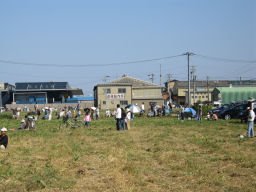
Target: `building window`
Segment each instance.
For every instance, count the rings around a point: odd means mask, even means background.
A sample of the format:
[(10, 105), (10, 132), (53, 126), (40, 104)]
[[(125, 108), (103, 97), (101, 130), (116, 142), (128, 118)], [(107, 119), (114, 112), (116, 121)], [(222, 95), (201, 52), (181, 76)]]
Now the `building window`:
[(106, 105), (106, 101), (103, 101), (103, 105)]
[(204, 96), (201, 97), (204, 98)]
[(126, 100), (121, 100), (120, 103), (120, 105), (128, 105), (128, 101)]
[(118, 88), (118, 93), (126, 93), (126, 88)]
[(111, 89), (109, 88), (103, 88), (103, 94), (110, 94), (111, 93)]

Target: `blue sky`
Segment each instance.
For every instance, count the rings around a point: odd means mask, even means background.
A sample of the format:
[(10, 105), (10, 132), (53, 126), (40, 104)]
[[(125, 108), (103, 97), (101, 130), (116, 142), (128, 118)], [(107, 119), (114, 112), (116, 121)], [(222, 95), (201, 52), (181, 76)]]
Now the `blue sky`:
[[(1, 25), (0, 36), (0, 59), (5, 60), (51, 64), (76, 65), (101, 64), (156, 58), (181, 54), (188, 51), (198, 54), (231, 59), (256, 60), (256, 0), (133, 0), (125, 1), (119, 0), (97, 1), (75, 0), (77, 1), (57, 0), (53, 1), (47, 0), (15, 0), (0, 1), (0, 21)], [(101, 82), (105, 75), (113, 79), (125, 74), (144, 80), (149, 80), (148, 74), (155, 73), (155, 83), (159, 84), (160, 63), (162, 66), (163, 83), (166, 79), (166, 74), (170, 73), (176, 79), (183, 80), (187, 79), (187, 61), (185, 56), (181, 57), (151, 62), (117, 66), (99, 67), (95, 66), (86, 68), (72, 67), (68, 68), (58, 67), (44, 67), (13, 65), (1, 62), (0, 81), (11, 83), (29, 81), (68, 81), (73, 86), (83, 88), (85, 95), (91, 94), (94, 85)], [(255, 63), (233, 62), (219, 61), (193, 56), (191, 60), (191, 65), (195, 65), (198, 79), (206, 79), (207, 74), (212, 79), (237, 79), (241, 76), (244, 80), (255, 78)]]

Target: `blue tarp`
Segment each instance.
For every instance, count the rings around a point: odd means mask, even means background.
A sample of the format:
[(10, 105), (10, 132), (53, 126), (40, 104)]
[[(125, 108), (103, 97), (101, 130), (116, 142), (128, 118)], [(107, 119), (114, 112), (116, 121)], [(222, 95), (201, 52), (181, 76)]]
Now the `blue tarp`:
[(192, 108), (187, 108), (183, 111), (186, 113), (192, 113), (192, 115), (196, 115), (196, 111)]

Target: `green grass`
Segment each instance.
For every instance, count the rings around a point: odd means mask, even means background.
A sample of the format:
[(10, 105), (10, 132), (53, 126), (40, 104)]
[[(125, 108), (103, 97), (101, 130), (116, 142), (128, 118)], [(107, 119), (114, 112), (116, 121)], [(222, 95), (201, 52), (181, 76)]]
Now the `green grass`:
[[(115, 130), (115, 121), (111, 119), (102, 119), (98, 121), (93, 121), (90, 128), (83, 128), (58, 130), (59, 120), (48, 121), (38, 120), (36, 131), (8, 131), (9, 141), (8, 149), (0, 152), (0, 191), (111, 191), (241, 191), (256, 191), (256, 139), (239, 139), (236, 135), (246, 133), (247, 124), (240, 124), (238, 120), (210, 122), (186, 121), (182, 122), (173, 117), (154, 118), (150, 119), (143, 117), (131, 121), (131, 130), (119, 132)], [(9, 119), (9, 115), (0, 115), (0, 125), (8, 128), (14, 128), (19, 126), (20, 121)]]

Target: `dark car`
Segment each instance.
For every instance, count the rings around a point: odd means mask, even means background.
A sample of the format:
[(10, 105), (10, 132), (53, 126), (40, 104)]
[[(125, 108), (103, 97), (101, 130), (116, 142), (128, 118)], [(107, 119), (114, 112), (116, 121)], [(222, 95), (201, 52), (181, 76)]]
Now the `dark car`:
[[(240, 120), (241, 118), (241, 122), (247, 122), (248, 120), (248, 115), (249, 113), (247, 108), (246, 110), (239, 112), (238, 117)], [(256, 115), (256, 108), (253, 109), (253, 110)], [(255, 120), (253, 121), (256, 121), (256, 117)]]
[(218, 117), (221, 119), (229, 120), (234, 118), (238, 118), (240, 117), (240, 113), (246, 110), (249, 105), (247, 104), (249, 103), (245, 103), (243, 104), (231, 105), (231, 106), (223, 110), (218, 113)]
[(220, 112), (227, 109), (227, 108), (232, 107), (230, 106), (234, 104), (225, 104), (220, 107), (215, 109), (213, 109), (209, 111), (210, 115), (214, 114), (214, 113), (218, 115), (219, 113)]

